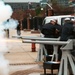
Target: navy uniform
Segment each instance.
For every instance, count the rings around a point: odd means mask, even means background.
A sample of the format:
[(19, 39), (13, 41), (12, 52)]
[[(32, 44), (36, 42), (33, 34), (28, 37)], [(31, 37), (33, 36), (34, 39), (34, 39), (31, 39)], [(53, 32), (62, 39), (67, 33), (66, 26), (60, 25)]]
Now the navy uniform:
[[(51, 22), (44, 25), (43, 26), (41, 32), (44, 36), (44, 37), (49, 38), (54, 38), (55, 32), (55, 26), (53, 25), (54, 23), (55, 22), (51, 20)], [(45, 43), (45, 47), (47, 51), (48, 55), (53, 54), (53, 46), (51, 45), (46, 45)]]
[(45, 37), (49, 38), (53, 38), (55, 34), (55, 26), (50, 23), (43, 25), (41, 32), (44, 36)]
[(62, 30), (61, 36), (60, 39), (62, 41), (66, 41), (71, 38), (73, 37), (73, 23), (69, 21), (70, 22), (67, 22), (63, 25)]
[[(67, 41), (68, 39), (72, 39), (73, 37), (73, 24), (70, 20), (70, 18), (66, 18), (65, 21), (64, 25), (62, 27), (62, 32), (60, 37), (60, 41)], [(58, 53), (59, 51), (58, 55), (59, 53), (59, 61), (61, 58), (62, 53), (60, 49), (59, 49)], [(60, 47), (61, 47), (61, 46), (60, 45)]]

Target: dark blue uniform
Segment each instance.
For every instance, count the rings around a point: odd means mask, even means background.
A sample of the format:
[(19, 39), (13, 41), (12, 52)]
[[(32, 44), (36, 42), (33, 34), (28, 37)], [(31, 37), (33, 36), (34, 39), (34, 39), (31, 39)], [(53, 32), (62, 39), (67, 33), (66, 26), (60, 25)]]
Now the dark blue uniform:
[[(55, 34), (55, 26), (50, 23), (43, 25), (41, 32), (44, 36), (44, 37), (49, 38), (54, 38)], [(46, 45), (45, 43), (45, 47), (47, 51), (48, 55), (53, 54), (53, 46), (51, 45)]]
[(73, 27), (74, 29), (73, 24), (72, 22), (68, 22), (67, 24), (66, 22), (62, 28), (62, 31), (60, 39), (62, 41), (66, 41), (71, 38), (73, 37)]
[(54, 38), (55, 32), (55, 26), (50, 23), (43, 25), (41, 32), (44, 36), (50, 38)]
[[(69, 21), (70, 22), (66, 22), (62, 27), (62, 32), (60, 37), (60, 41), (67, 41), (68, 39), (72, 39), (73, 37), (73, 23)], [(62, 53), (60, 49), (61, 45), (59, 48), (58, 55), (59, 53), (59, 57), (58, 57), (60, 61), (62, 54)]]

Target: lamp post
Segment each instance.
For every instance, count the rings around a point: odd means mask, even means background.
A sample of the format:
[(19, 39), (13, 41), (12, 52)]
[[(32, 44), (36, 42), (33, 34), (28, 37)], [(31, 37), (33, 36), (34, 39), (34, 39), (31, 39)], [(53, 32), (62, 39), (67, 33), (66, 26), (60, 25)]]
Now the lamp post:
[(51, 4), (44, 2), (42, 2), (41, 5), (47, 5), (51, 10), (48, 9), (47, 12), (47, 16), (53, 16), (54, 14), (53, 9), (51, 5)]
[(47, 5), (53, 10), (52, 6), (50, 4), (43, 2), (40, 4), (43, 5), (43, 4)]

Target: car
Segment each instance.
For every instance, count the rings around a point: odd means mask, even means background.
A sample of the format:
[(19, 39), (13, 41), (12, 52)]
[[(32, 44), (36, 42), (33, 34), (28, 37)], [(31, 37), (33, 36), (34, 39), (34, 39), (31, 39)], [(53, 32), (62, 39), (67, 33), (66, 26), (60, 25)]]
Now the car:
[(57, 16), (49, 16), (44, 18), (42, 25), (43, 25), (50, 22), (50, 20), (54, 19), (57, 20), (57, 21), (59, 25), (63, 25), (64, 23), (64, 19), (67, 18), (74, 19), (74, 16), (72, 15), (61, 15)]

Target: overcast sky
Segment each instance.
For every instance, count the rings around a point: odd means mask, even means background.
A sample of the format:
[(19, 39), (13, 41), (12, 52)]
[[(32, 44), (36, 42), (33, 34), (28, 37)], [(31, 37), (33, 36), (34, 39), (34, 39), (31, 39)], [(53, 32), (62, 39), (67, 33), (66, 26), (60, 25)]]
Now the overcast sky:
[(42, 0), (2, 0), (5, 2), (40, 2)]

